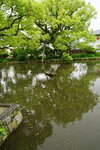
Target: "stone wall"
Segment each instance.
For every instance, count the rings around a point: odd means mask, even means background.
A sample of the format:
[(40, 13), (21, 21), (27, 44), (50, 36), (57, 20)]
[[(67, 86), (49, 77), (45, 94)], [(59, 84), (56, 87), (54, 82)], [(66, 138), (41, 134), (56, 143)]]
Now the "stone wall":
[(23, 118), (20, 110), (19, 105), (9, 104), (0, 104), (0, 106), (4, 106), (9, 108), (5, 111), (5, 112), (0, 115), (0, 121), (4, 129), (6, 134), (1, 136), (0, 137), (0, 146), (3, 142), (9, 135), (11, 133), (18, 127), (21, 122)]

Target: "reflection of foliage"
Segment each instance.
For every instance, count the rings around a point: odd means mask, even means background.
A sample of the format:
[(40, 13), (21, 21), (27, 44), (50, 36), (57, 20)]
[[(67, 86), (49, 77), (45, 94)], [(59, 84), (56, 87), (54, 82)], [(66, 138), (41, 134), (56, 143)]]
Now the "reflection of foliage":
[[(54, 122), (63, 126), (71, 122), (82, 119), (82, 115), (90, 110), (92, 110), (97, 103), (97, 97), (89, 88), (90, 81), (94, 80), (95, 79), (95, 75), (91, 73), (89, 75), (89, 69), (87, 74), (83, 76), (78, 80), (74, 78), (70, 78), (70, 74), (71, 74), (74, 68), (74, 66), (70, 64), (61, 65), (57, 71), (57, 76), (52, 77), (50, 80), (46, 81), (37, 79), (35, 84), (32, 87), (32, 82), (34, 77), (38, 74), (42, 72), (43, 72), (42, 66), (39, 64), (33, 64), (32, 66), (30, 65), (21, 65), (19, 66), (15, 65), (14, 67), (16, 70), (13, 80), (7, 76), (5, 79), (6, 84), (8, 89), (10, 89), (6, 94), (4, 98), (2, 98), (2, 101), (6, 100), (8, 102), (14, 102), (10, 100), (12, 100), (16, 103), (20, 103), (20, 105), (24, 106), (23, 114), (24, 116), (24, 121), (15, 135), (11, 137), (11, 141), (12, 141), (17, 138), (17, 139), (23, 139), (23, 141), (19, 140), (19, 145), (23, 147), (23, 143), (26, 149), (34, 149), (39, 145), (44, 143), (45, 139), (51, 135), (53, 131), (53, 127), (52, 122)], [(50, 64), (46, 64), (45, 66), (46, 70), (50, 70)], [(91, 71), (94, 66), (94, 64), (91, 68), (88, 63), (88, 67)], [(30, 141), (32, 145), (31, 145), (27, 148), (27, 146), (29, 141)], [(13, 83), (14, 77), (16, 81), (16, 83)], [(29, 70), (32, 72), (28, 75)], [(9, 71), (6, 70), (6, 75)], [(15, 149), (10, 147), (11, 149), (9, 150), (11, 150)], [(15, 150), (19, 149), (17, 146)], [(13, 137), (16, 136), (16, 138)]]
[(50, 120), (55, 120), (55, 121), (58, 125), (59, 123), (65, 125), (66, 123), (75, 121), (77, 119), (81, 119), (83, 113), (87, 112), (95, 106), (97, 102), (96, 100), (96, 96), (88, 89), (89, 83), (90, 80), (83, 77), (81, 80), (71, 79), (68, 78), (69, 75), (66, 76), (65, 72), (66, 72), (69, 70), (67, 68), (66, 71), (65, 71), (65, 67), (64, 69), (60, 70), (59, 75), (51, 82), (50, 82), (48, 86), (46, 82), (46, 90), (44, 90), (44, 89), (40, 91), (40, 87), (39, 85), (38, 89), (40, 93), (38, 94), (41, 95), (41, 91), (44, 96), (40, 101), (41, 105), (38, 106), (39, 108), (43, 110), (43, 114), (44, 114), (48, 117), (49, 115)]
[[(9, 137), (9, 141), (2, 146), (0, 150), (3, 149), (1, 150), (6, 149), (3, 147), (8, 146), (6, 147), (10, 150), (19, 150), (23, 149), (24, 146), (24, 150), (26, 150), (33, 149), (33, 150), (37, 149), (37, 146), (43, 144), (46, 138), (52, 135), (52, 127), (51, 123), (46, 119), (48, 118), (43, 118), (39, 119), (38, 117), (31, 114), (30, 111), (22, 109), (24, 110), (22, 111), (24, 116), (24, 117), (23, 121), (24, 120), (19, 127), (15, 132), (15, 135), (13, 132), (12, 136)], [(14, 144), (11, 143), (16, 143), (16, 148)], [(9, 149), (9, 145), (10, 145), (10, 149)], [(31, 144), (28, 143), (30, 142)], [(20, 148), (19, 146), (20, 144)]]

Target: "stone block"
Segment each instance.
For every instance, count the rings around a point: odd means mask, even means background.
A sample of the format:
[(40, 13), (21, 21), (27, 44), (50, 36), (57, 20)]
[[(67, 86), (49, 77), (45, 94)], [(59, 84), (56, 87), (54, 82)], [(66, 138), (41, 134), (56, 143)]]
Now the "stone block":
[(17, 124), (18, 126), (21, 122), (23, 118), (23, 117), (21, 113), (21, 111), (19, 111), (17, 115), (15, 116), (16, 122), (17, 120)]
[(11, 123), (11, 126), (13, 130), (17, 128), (18, 124), (17, 126), (17, 122), (14, 118)]
[(11, 117), (9, 115), (8, 117), (4, 119), (4, 124), (6, 122), (8, 125), (11, 121)]
[(9, 122), (8, 127), (11, 133), (13, 131), (11, 123), (10, 124)]
[(23, 118), (22, 114), (21, 113), (21, 109), (20, 111), (19, 105), (15, 104), (16, 105), (12, 104), (6, 104), (0, 103), (0, 107), (7, 107), (7, 108), (4, 112), (0, 114), (0, 121), (3, 126), (5, 130), (6, 134), (1, 137), (0, 140), (0, 146), (9, 135), (11, 133), (16, 129), (21, 122)]

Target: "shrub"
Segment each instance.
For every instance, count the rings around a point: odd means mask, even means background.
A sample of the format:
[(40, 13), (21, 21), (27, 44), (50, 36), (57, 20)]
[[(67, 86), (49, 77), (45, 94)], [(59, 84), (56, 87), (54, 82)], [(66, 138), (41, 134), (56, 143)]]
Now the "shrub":
[(0, 138), (1, 138), (6, 135), (7, 135), (7, 134), (4, 127), (0, 121)]
[(22, 61), (26, 60), (26, 56), (23, 54), (17, 54), (17, 59), (18, 61)]
[(72, 55), (72, 58), (82, 58), (87, 57), (87, 54), (85, 53), (79, 53), (81, 54), (76, 54)]
[(28, 59), (28, 54), (25, 52), (27, 51), (21, 50), (19, 51), (18, 52), (16, 58), (18, 61), (23, 61)]
[(9, 59), (0, 59), (0, 62), (3, 63), (7, 63), (11, 60)]
[(6, 54), (0, 54), (0, 58), (2, 58), (3, 59), (8, 57), (8, 54), (4, 53)]
[(99, 57), (100, 57), (100, 52), (96, 52), (96, 56)]
[(87, 54), (88, 57), (95, 57), (97, 55), (93, 54)]
[(86, 53), (90, 54), (94, 54), (96, 51), (97, 50), (93, 47), (89, 45), (90, 46), (86, 46), (83, 50), (87, 52)]
[(63, 60), (72, 61), (73, 60), (72, 56), (69, 55), (69, 53), (64, 52), (62, 58)]

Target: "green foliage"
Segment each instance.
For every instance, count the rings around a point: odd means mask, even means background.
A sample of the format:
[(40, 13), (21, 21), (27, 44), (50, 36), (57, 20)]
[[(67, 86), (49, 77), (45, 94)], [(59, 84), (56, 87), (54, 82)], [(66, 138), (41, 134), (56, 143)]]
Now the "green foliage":
[(4, 127), (0, 121), (0, 138), (1, 138), (6, 135), (7, 135), (7, 134)]
[(97, 50), (100, 50), (100, 44), (98, 45), (97, 46)]
[(73, 53), (72, 58), (82, 58), (87, 57), (87, 54), (85, 53), (82, 53), (78, 54), (74, 54)]
[(95, 48), (91, 46), (87, 46), (85, 49), (85, 51), (87, 51), (89, 53), (95, 53), (96, 51), (96, 49)]
[(0, 63), (7, 63), (11, 60), (6, 58), (4, 59), (0, 59)]
[[(59, 0), (61, 1), (55, 0), (42, 0), (41, 2), (42, 8), (39, 10), (42, 11), (42, 22), (41, 19), (37, 17), (35, 22), (38, 27), (41, 31), (44, 38), (47, 33), (49, 34), (49, 38), (45, 40), (43, 37), (42, 42), (52, 44), (52, 45), (54, 48), (55, 49), (65, 51), (65, 50), (69, 50), (76, 47), (80, 42), (80, 39), (84, 39), (83, 40), (85, 44), (86, 42), (87, 46), (89, 42), (95, 41), (95, 36), (94, 36), (92, 31), (88, 31), (88, 29), (90, 22), (91, 18), (95, 15), (95, 9), (89, 4), (91, 3), (86, 4), (85, 1), (81, 0)], [(67, 14), (66, 12), (67, 9)]]
[(19, 61), (23, 61), (28, 59), (27, 51), (26, 51), (22, 49), (17, 51), (16, 59)]
[[(90, 53), (91, 54), (87, 53), (81, 53), (77, 54), (73, 54), (72, 57), (73, 59), (77, 59), (80, 58), (78, 59), (83, 58), (90, 58), (88, 57), (95, 58), (96, 56), (96, 54)], [(100, 56), (100, 55), (99, 54), (99, 56)]]
[(96, 52), (96, 56), (99, 57), (100, 57), (100, 52)]
[(26, 57), (24, 53), (19, 54), (17, 55), (17, 59), (18, 61), (22, 61), (26, 60)]
[(73, 60), (72, 56), (69, 55), (69, 53), (64, 52), (62, 58), (63, 60), (72, 61)]
[(38, 60), (39, 58), (40, 51), (38, 50), (32, 50), (34, 51), (30, 51), (29, 58), (29, 59), (33, 60), (31, 59), (35, 60)]
[(5, 52), (0, 54), (0, 59), (7, 58), (8, 56), (9, 55)]
[(96, 57), (96, 55), (94, 54), (87, 54), (88, 57)]
[(84, 43), (79, 43), (78, 47), (88, 53), (95, 53), (96, 51), (96, 49), (92, 46), (88, 45), (90, 44)]
[[(6, 0), (1, 2), (0, 5), (0, 53), (5, 53), (3, 52), (7, 50), (5, 49), (9, 49), (14, 53), (12, 54), (16, 54), (17, 60), (23, 60), (27, 59), (27, 54), (31, 54), (36, 52), (39, 56), (40, 53), (37, 51), (41, 49), (41, 48), (45, 48), (45, 54), (49, 56), (48, 51), (45, 47), (50, 46), (53, 48), (55, 57), (59, 57), (55, 54), (60, 51), (61, 51), (61, 55), (64, 51), (68, 50), (69, 51), (74, 48), (80, 48), (86, 50), (94, 51), (93, 49), (88, 46), (91, 41), (92, 43), (96, 39), (93, 33), (93, 31), (89, 31), (89, 27), (91, 19), (95, 17), (96, 13), (95, 9), (94, 8), (90, 3), (86, 3), (85, 0), (43, 0), (39, 1), (27, 0), (13, 0), (15, 1), (10, 0)], [(25, 53), (21, 51), (20, 52), (16, 52), (16, 48), (20, 50), (21, 49), (27, 50), (25, 52)], [(63, 59), (72, 59), (68, 55), (67, 53), (66, 56), (63, 56)], [(37, 56), (33, 55), (33, 58), (37, 58)], [(49, 52), (50, 53), (52, 53), (52, 48)]]

